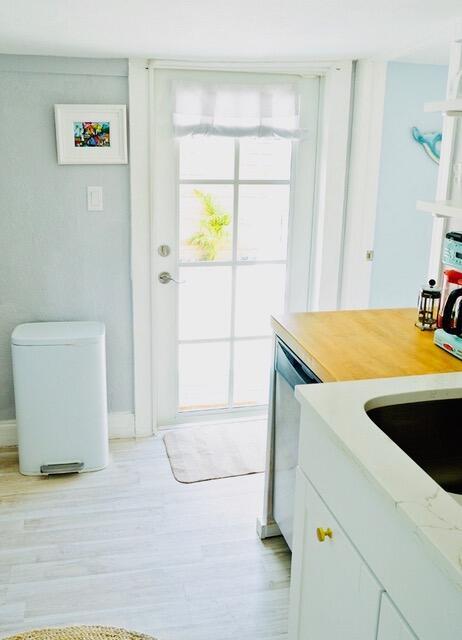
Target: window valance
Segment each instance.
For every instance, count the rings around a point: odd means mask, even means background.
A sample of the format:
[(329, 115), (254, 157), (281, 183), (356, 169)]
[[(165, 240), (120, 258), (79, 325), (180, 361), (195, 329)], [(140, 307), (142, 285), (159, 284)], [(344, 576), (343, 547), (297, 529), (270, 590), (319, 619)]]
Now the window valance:
[(182, 82), (174, 86), (174, 111), (173, 115), (174, 135), (180, 137), (191, 135), (206, 135), (236, 137), (276, 137), (290, 139), (297, 139), (304, 136), (304, 132), (299, 127), (299, 97), (296, 85), (292, 83), (249, 85), (227, 84), (212, 84), (192, 82)]

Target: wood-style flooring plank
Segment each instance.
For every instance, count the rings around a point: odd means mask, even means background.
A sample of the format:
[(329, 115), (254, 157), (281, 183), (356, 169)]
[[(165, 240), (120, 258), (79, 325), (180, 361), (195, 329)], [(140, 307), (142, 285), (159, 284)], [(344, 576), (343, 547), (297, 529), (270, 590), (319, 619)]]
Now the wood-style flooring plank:
[(111, 442), (111, 465), (101, 472), (50, 478), (23, 477), (18, 472), (16, 451), (0, 450), (0, 638), (33, 628), (79, 624), (101, 624), (129, 628), (150, 634), (161, 640), (283, 640), (287, 637), (288, 594), (291, 555), (281, 537), (261, 542), (255, 534), (255, 522), (262, 502), (263, 476), (259, 474), (187, 485), (175, 482), (161, 438)]

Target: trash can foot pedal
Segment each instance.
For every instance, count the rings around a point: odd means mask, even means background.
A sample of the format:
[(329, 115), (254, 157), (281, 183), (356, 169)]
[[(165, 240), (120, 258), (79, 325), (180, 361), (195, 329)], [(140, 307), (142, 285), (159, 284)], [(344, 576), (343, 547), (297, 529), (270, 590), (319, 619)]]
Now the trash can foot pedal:
[(83, 470), (84, 466), (84, 462), (68, 462), (70, 463), (65, 463), (49, 464), (41, 465), (40, 472), (47, 475), (73, 473), (78, 472)]

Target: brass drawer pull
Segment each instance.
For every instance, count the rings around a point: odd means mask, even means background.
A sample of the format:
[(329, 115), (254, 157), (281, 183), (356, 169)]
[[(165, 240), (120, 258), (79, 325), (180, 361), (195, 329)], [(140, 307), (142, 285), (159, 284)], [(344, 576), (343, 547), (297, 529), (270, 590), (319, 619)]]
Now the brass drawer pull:
[(318, 540), (321, 542), (325, 541), (326, 537), (333, 538), (333, 533), (331, 529), (329, 528), (325, 529), (321, 528), (318, 527), (316, 531)]

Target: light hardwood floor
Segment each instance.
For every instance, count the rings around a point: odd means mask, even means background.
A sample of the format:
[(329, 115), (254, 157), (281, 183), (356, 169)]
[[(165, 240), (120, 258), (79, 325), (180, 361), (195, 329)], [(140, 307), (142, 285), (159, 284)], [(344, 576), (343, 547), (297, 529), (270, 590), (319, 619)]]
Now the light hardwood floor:
[(15, 451), (0, 451), (0, 638), (31, 628), (77, 624), (99, 624), (126, 627), (153, 635), (162, 640), (269, 640), (286, 638), (290, 556), (281, 537), (261, 542), (255, 534), (255, 520), (262, 500), (263, 474), (185, 485), (174, 481), (161, 439), (145, 439), (138, 441), (115, 441), (111, 442), (112, 462), (105, 471), (64, 477), (28, 478), (19, 475)]

